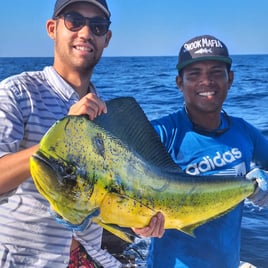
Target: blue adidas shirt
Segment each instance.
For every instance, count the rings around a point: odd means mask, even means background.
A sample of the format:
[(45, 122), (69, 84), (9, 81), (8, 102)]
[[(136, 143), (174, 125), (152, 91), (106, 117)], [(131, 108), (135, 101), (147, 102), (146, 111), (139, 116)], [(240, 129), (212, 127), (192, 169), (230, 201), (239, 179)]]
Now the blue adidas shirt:
[[(154, 127), (172, 158), (182, 169), (186, 173), (193, 175), (244, 175), (250, 170), (250, 166), (253, 161), (266, 167), (268, 166), (268, 141), (259, 131), (241, 118), (231, 117), (227, 120), (223, 113), (220, 129), (230, 128), (221, 135), (204, 135), (193, 131), (193, 126), (184, 109), (157, 120), (151, 121)], [(227, 214), (196, 228), (195, 232), (195, 238), (177, 230), (167, 230), (161, 239), (153, 238), (150, 247), (148, 261), (148, 267), (159, 268), (185, 267), (196, 268), (200, 267), (205, 268), (238, 268), (240, 260), (240, 232), (243, 206), (243, 202)]]

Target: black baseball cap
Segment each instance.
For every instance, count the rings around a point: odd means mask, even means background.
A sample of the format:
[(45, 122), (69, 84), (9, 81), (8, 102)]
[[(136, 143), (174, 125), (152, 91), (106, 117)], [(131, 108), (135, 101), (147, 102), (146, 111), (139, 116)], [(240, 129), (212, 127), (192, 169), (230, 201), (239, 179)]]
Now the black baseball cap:
[(84, 2), (92, 4), (100, 8), (109, 19), (111, 15), (107, 5), (106, 0), (57, 0), (54, 7), (53, 18), (57, 17), (61, 12), (64, 8), (71, 4), (79, 2)]
[(214, 60), (224, 62), (231, 67), (232, 59), (230, 58), (228, 50), (225, 44), (217, 38), (213, 36), (209, 35), (202, 35), (193, 38), (188, 41), (184, 43), (180, 50), (178, 60), (177, 68), (180, 72), (186, 66), (195, 62), (207, 60)]

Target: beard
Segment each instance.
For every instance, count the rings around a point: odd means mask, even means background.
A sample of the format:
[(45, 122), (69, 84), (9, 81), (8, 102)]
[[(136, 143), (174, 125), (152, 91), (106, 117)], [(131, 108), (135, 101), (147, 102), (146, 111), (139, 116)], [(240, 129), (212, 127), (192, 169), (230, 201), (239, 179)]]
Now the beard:
[(69, 50), (67, 49), (63, 49), (67, 47), (61, 46), (61, 47), (56, 43), (55, 51), (54, 60), (57, 64), (57, 65), (66, 70), (72, 71), (80, 73), (84, 75), (88, 75), (92, 74), (94, 68), (100, 60), (102, 53), (99, 53), (96, 49), (93, 51), (88, 53), (87, 55), (82, 53), (79, 56), (79, 53), (76, 54), (73, 49)]

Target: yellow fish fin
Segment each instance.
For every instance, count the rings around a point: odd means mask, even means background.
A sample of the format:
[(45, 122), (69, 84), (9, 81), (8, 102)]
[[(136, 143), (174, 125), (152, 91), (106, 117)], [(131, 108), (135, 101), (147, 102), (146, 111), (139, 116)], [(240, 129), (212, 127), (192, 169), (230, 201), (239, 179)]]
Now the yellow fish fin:
[(197, 226), (195, 225), (190, 225), (192, 226), (188, 226), (181, 228), (183, 229), (177, 229), (180, 231), (184, 233), (193, 237), (195, 237), (194, 232), (194, 231)]
[(135, 233), (129, 228), (122, 228), (116, 225), (110, 224), (106, 224), (102, 222), (99, 218), (94, 218), (93, 221), (98, 224), (106, 230), (122, 239), (123, 240), (129, 243), (133, 243), (134, 241)]
[(186, 226), (180, 229), (178, 229), (178, 230), (183, 232), (193, 237), (195, 237), (194, 232), (195, 229), (200, 226), (207, 222), (214, 220), (224, 215), (233, 209), (233, 207), (229, 209), (228, 210), (221, 213), (208, 220), (201, 221), (191, 225)]

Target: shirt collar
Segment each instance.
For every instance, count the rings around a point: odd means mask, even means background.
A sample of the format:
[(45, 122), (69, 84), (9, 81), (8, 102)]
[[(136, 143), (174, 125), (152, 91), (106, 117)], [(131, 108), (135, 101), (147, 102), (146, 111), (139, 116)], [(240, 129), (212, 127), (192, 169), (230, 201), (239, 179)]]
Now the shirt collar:
[(67, 101), (68, 101), (71, 99), (79, 99), (79, 96), (75, 90), (58, 74), (52, 66), (49, 66), (44, 68), (44, 72), (48, 81), (48, 82), (53, 90), (62, 98)]

